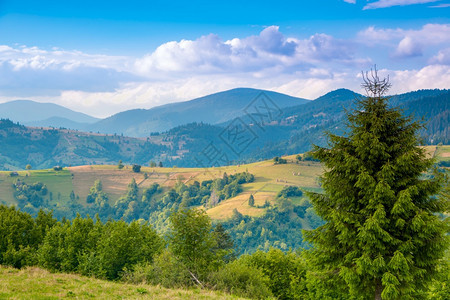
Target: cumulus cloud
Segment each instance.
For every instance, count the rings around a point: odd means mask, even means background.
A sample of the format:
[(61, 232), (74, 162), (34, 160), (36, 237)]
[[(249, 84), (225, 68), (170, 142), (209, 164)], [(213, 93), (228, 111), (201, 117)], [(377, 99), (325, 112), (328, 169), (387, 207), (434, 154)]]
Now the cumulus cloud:
[(450, 65), (450, 48), (446, 48), (441, 50), (434, 56), (430, 59), (430, 62), (433, 64), (441, 64)]
[(265, 69), (276, 69), (284, 72), (294, 68), (307, 68), (320, 61), (333, 61), (352, 62), (354, 51), (351, 42), (340, 40), (325, 34), (316, 34), (306, 39), (287, 38), (281, 33), (278, 26), (268, 26), (258, 35), (241, 39), (237, 38), (225, 41), (221, 40), (218, 36), (212, 34), (200, 37), (196, 40), (182, 40), (178, 42), (168, 42), (158, 47), (155, 51), (136, 61), (136, 67), (139, 72), (150, 77), (154, 74), (169, 73), (195, 73), (199, 74), (211, 72), (259, 72)]
[(439, 0), (377, 0), (379, 1), (372, 2), (367, 4), (363, 9), (370, 9), (385, 8), (395, 6), (403, 6), (416, 4), (420, 4), (436, 2), (441, 1)]
[(55, 49), (50, 51), (40, 49), (36, 47), (27, 47), (23, 46), (16, 48), (8, 46), (0, 46), (0, 88), (3, 95), (14, 95), (20, 97), (51, 95), (57, 95), (62, 90), (103, 91), (111, 91), (120, 86), (121, 82), (138, 81), (142, 79), (126, 70), (127, 60), (123, 57), (114, 57), (102, 55), (90, 55), (77, 51), (64, 51)]
[(391, 29), (378, 29), (374, 27), (370, 27), (358, 34), (358, 38), (359, 42), (371, 46), (379, 44), (390, 46), (393, 48), (392, 55), (405, 58), (419, 56), (423, 55), (426, 49), (434, 46), (443, 45), (450, 43), (450, 24), (426, 24), (421, 29), (417, 30)]
[(393, 84), (393, 88), (392, 92), (397, 93), (409, 92), (409, 91), (421, 89), (449, 88), (450, 76), (450, 66), (446, 65), (430, 65), (424, 67), (420, 69), (406, 70), (393, 70), (389, 71), (390, 77)]

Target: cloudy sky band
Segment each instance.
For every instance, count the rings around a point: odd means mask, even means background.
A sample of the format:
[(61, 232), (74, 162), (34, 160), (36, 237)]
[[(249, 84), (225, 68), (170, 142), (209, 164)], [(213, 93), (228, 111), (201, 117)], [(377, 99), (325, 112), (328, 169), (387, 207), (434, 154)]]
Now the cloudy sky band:
[[(377, 18), (362, 22), (356, 27), (354, 23), (336, 22), (333, 15), (327, 15), (327, 20), (311, 20), (291, 25), (282, 20), (277, 24), (244, 26), (245, 30), (239, 31), (234, 30), (235, 22), (210, 28), (198, 25), (187, 25), (183, 22), (168, 25), (186, 29), (178, 34), (168, 31), (166, 35), (152, 39), (154, 46), (149, 47), (144, 40), (139, 49), (140, 55), (130, 50), (119, 54), (97, 47), (92, 48), (78, 36), (66, 34), (66, 39), (53, 40), (51, 48), (44, 42), (40, 44), (14, 43), (0, 36), (0, 102), (16, 99), (28, 99), (53, 102), (100, 117), (105, 117), (120, 111), (133, 108), (147, 108), (167, 103), (186, 100), (227, 89), (239, 87), (251, 87), (273, 90), (300, 97), (313, 99), (335, 88), (347, 88), (361, 92), (359, 73), (376, 63), (385, 74), (390, 74), (394, 85), (392, 92), (396, 93), (425, 88), (450, 88), (450, 25), (449, 8), (431, 9), (427, 5), (444, 5), (450, 1), (405, 1), (399, 0), (361, 1), (323, 0), (344, 9), (359, 6), (364, 17), (363, 7), (370, 5), (377, 11), (401, 10), (405, 5), (412, 8), (419, 20), (411, 19), (406, 22), (398, 21), (395, 14), (387, 19), (384, 13), (376, 14)], [(12, 35), (15, 31), (19, 41), (32, 41), (20, 32), (24, 29), (5, 30), (9, 20), (18, 14), (9, 13), (0, 18), (0, 29)], [(107, 36), (97, 36), (106, 40), (110, 45), (127, 43), (129, 37), (111, 29)], [(429, 11), (440, 11), (431, 17), (419, 18), (423, 11), (423, 6)], [(57, 44), (66, 45), (71, 39), (78, 40), (79, 47), (65, 47)], [(157, 23), (156, 27), (163, 31), (167, 23)], [(42, 37), (51, 36), (54, 31), (49, 31)], [(81, 18), (77, 22), (82, 23), (87, 19)], [(142, 33), (131, 31), (127, 35)], [(120, 18), (116, 24), (123, 24)]]

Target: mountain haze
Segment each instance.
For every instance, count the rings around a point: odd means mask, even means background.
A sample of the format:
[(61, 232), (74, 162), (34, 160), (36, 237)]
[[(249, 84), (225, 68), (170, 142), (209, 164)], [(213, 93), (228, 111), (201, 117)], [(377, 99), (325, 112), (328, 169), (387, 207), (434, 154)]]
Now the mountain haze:
[(90, 126), (90, 130), (113, 134), (114, 133), (138, 137), (148, 136), (152, 132), (158, 132), (165, 131), (177, 126), (193, 122), (202, 122), (212, 124), (219, 124), (245, 114), (244, 109), (259, 95), (263, 93), (275, 103), (279, 108), (283, 108), (308, 103), (306, 99), (298, 98), (275, 92), (248, 88), (238, 88), (205, 96), (188, 101), (169, 104), (148, 109), (136, 109), (123, 112), (114, 115)]
[(37, 126), (68, 127), (81, 130), (85, 129), (87, 125), (99, 121), (99, 119), (83, 113), (77, 112), (62, 106), (52, 103), (42, 103), (29, 100), (16, 100), (0, 104), (0, 118), (7, 119), (29, 126)]

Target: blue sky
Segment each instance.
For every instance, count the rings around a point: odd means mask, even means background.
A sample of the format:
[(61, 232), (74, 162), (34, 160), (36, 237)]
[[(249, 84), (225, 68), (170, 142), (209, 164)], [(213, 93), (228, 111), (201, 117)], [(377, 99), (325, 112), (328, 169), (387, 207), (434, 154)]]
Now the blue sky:
[(267, 89), (312, 99), (336, 88), (345, 87), (361, 92), (359, 73), (376, 63), (383, 74), (389, 74), (392, 79), (394, 93), (426, 88), (450, 88), (450, 0), (395, 0), (233, 1), (0, 1), (0, 102), (23, 98), (46, 102), (53, 102), (100, 117), (131, 108), (146, 108), (171, 102), (180, 101), (231, 88), (244, 86)]

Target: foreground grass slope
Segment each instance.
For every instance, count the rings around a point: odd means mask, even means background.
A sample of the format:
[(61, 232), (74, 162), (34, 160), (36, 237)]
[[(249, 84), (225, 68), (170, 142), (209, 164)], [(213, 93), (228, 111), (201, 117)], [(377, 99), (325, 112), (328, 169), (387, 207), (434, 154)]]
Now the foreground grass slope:
[(243, 299), (234, 296), (222, 293), (195, 289), (190, 290), (176, 289), (168, 289), (158, 286), (144, 285), (146, 284), (136, 285), (102, 280), (71, 274), (63, 274), (59, 273), (53, 274), (45, 270), (35, 267), (31, 267), (20, 270), (9, 267), (0, 266), (0, 299)]
[[(58, 172), (51, 170), (41, 170), (19, 171), (19, 177), (10, 177), (10, 172), (0, 172), (0, 203), (11, 205), (16, 204), (16, 199), (14, 201), (12, 184), (18, 178), (28, 183), (33, 183), (39, 181), (44, 183), (52, 193), (48, 203), (65, 206), (70, 199), (71, 190), (78, 196), (77, 200), (81, 205), (86, 205), (86, 197), (95, 180), (102, 180), (103, 189), (109, 196), (110, 205), (114, 205), (118, 198), (126, 193), (127, 186), (134, 177), (141, 191), (155, 182), (167, 188), (174, 186), (178, 180), (188, 184), (197, 181), (203, 181), (222, 177), (224, 173), (231, 174), (248, 171), (255, 176), (255, 181), (243, 185), (243, 192), (237, 196), (221, 202), (217, 206), (206, 210), (213, 219), (225, 219), (231, 216), (234, 209), (245, 215), (256, 216), (264, 213), (266, 208), (258, 208), (257, 205), (262, 206), (266, 200), (272, 203), (275, 199), (276, 194), (286, 185), (298, 186), (305, 190), (316, 190), (320, 188), (318, 178), (323, 171), (321, 164), (308, 161), (296, 162), (295, 155), (285, 157), (287, 164), (274, 165), (272, 159), (244, 165), (207, 168), (179, 168), (175, 167), (167, 168), (153, 168), (143, 166), (140, 173), (134, 173), (129, 165), (120, 170), (115, 165), (93, 165), (70, 167)], [(426, 146), (428, 154), (436, 157), (438, 161), (450, 161), (450, 146)], [(248, 198), (252, 194), (256, 202), (254, 207), (248, 206)], [(307, 197), (291, 199), (300, 205)]]

